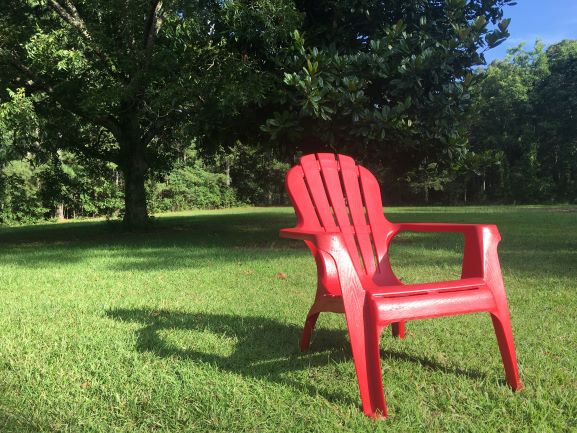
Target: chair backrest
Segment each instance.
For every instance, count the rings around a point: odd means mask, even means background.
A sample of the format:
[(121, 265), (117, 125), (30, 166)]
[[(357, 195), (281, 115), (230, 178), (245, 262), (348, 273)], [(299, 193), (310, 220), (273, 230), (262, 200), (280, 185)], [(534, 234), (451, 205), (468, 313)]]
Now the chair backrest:
[(352, 260), (361, 280), (368, 285), (375, 284), (395, 283), (396, 279), (390, 268), (387, 249), (389, 238), (393, 234), (392, 225), (384, 216), (379, 185), (372, 173), (362, 166), (358, 166), (352, 158), (344, 155), (327, 153), (318, 153), (301, 156), (300, 164), (290, 168), (286, 178), (286, 186), (297, 215), (299, 227), (312, 230), (323, 230), (327, 232), (339, 232), (343, 234)]

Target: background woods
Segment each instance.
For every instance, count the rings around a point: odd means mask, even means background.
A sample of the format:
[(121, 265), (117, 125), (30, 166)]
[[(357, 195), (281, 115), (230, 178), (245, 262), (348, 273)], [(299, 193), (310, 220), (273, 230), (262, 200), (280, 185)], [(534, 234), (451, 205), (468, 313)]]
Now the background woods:
[(577, 201), (577, 139), (577, 42), (567, 40), (546, 47), (539, 43), (528, 51), (521, 46), (510, 51), (509, 57), (483, 68), (483, 52), (506, 40), (509, 22), (502, 13), (512, 1), (490, 0), (338, 1), (301, 2), (297, 0), (221, 1), (153, 1), (97, 2), (93, 0), (6, 0), (0, 6), (0, 222), (10, 223), (55, 217), (122, 216), (128, 225), (144, 225), (151, 211), (225, 207), (241, 203), (272, 204), (283, 203), (282, 175), (298, 154), (311, 151), (338, 151), (352, 154), (379, 175), (387, 203), (524, 203)]

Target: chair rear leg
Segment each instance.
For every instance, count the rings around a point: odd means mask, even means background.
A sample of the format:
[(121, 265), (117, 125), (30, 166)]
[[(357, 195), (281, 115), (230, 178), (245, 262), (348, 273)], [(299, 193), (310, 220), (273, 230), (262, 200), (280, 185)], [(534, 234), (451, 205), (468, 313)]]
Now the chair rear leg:
[(509, 386), (515, 391), (521, 390), (524, 387), (520, 380), (518, 372), (518, 366), (510, 319), (508, 312), (498, 314), (491, 314), (493, 325), (496, 335), (506, 375), (506, 379)]
[(405, 321), (399, 321), (401, 322), (396, 322), (392, 324), (392, 333), (393, 337), (397, 337), (400, 339), (404, 339), (405, 337)]
[(314, 313), (310, 312), (306, 319), (302, 335), (300, 341), (300, 348), (301, 352), (308, 350), (310, 346), (311, 337), (317, 320), (320, 313), (318, 312)]

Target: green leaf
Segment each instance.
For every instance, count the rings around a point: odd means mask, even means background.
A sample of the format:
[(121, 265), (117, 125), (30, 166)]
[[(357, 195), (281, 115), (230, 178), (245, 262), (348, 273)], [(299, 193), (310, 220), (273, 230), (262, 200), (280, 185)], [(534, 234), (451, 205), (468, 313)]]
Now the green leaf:
[(503, 19), (503, 20), (499, 22), (498, 26), (501, 31), (504, 32), (506, 31), (511, 21), (510, 17), (506, 19)]

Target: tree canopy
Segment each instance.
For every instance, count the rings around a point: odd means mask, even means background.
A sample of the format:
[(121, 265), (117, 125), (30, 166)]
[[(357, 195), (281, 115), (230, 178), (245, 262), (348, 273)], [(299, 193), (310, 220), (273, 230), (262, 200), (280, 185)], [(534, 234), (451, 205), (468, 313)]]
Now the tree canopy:
[[(7, 0), (0, 5), (1, 63), (6, 66), (5, 77), (11, 87), (22, 87), (33, 99), (35, 109), (42, 121), (38, 139), (44, 146), (70, 150), (88, 157), (116, 163), (124, 174), (125, 192), (125, 221), (130, 224), (143, 224), (147, 217), (144, 183), (147, 174), (169, 166), (179, 148), (184, 127), (189, 127), (185, 134), (194, 135), (208, 128), (204, 124), (221, 121), (227, 115), (235, 116), (243, 106), (261, 101), (270, 85), (260, 69), (267, 57), (274, 56), (287, 37), (286, 30), (297, 27), (298, 15), (290, 3), (279, 1), (252, 2), (129, 0), (125, 1), (63, 0)], [(255, 58), (247, 54), (257, 43), (260, 57)]]
[(303, 151), (326, 149), (346, 151), (364, 160), (381, 160), (389, 185), (408, 171), (433, 160), (444, 166), (464, 153), (467, 138), (461, 120), (467, 106), (473, 68), (484, 63), (483, 51), (499, 44), (507, 37), (509, 20), (503, 18), (503, 7), (510, 1), (467, 1), (463, 0), (437, 1), (349, 1), (301, 2), (305, 17), (304, 32), (295, 34), (295, 53), (284, 80), (289, 89), (282, 95), (288, 102), (267, 123), (265, 129), (276, 137), (285, 137), (286, 143), (298, 143)]

